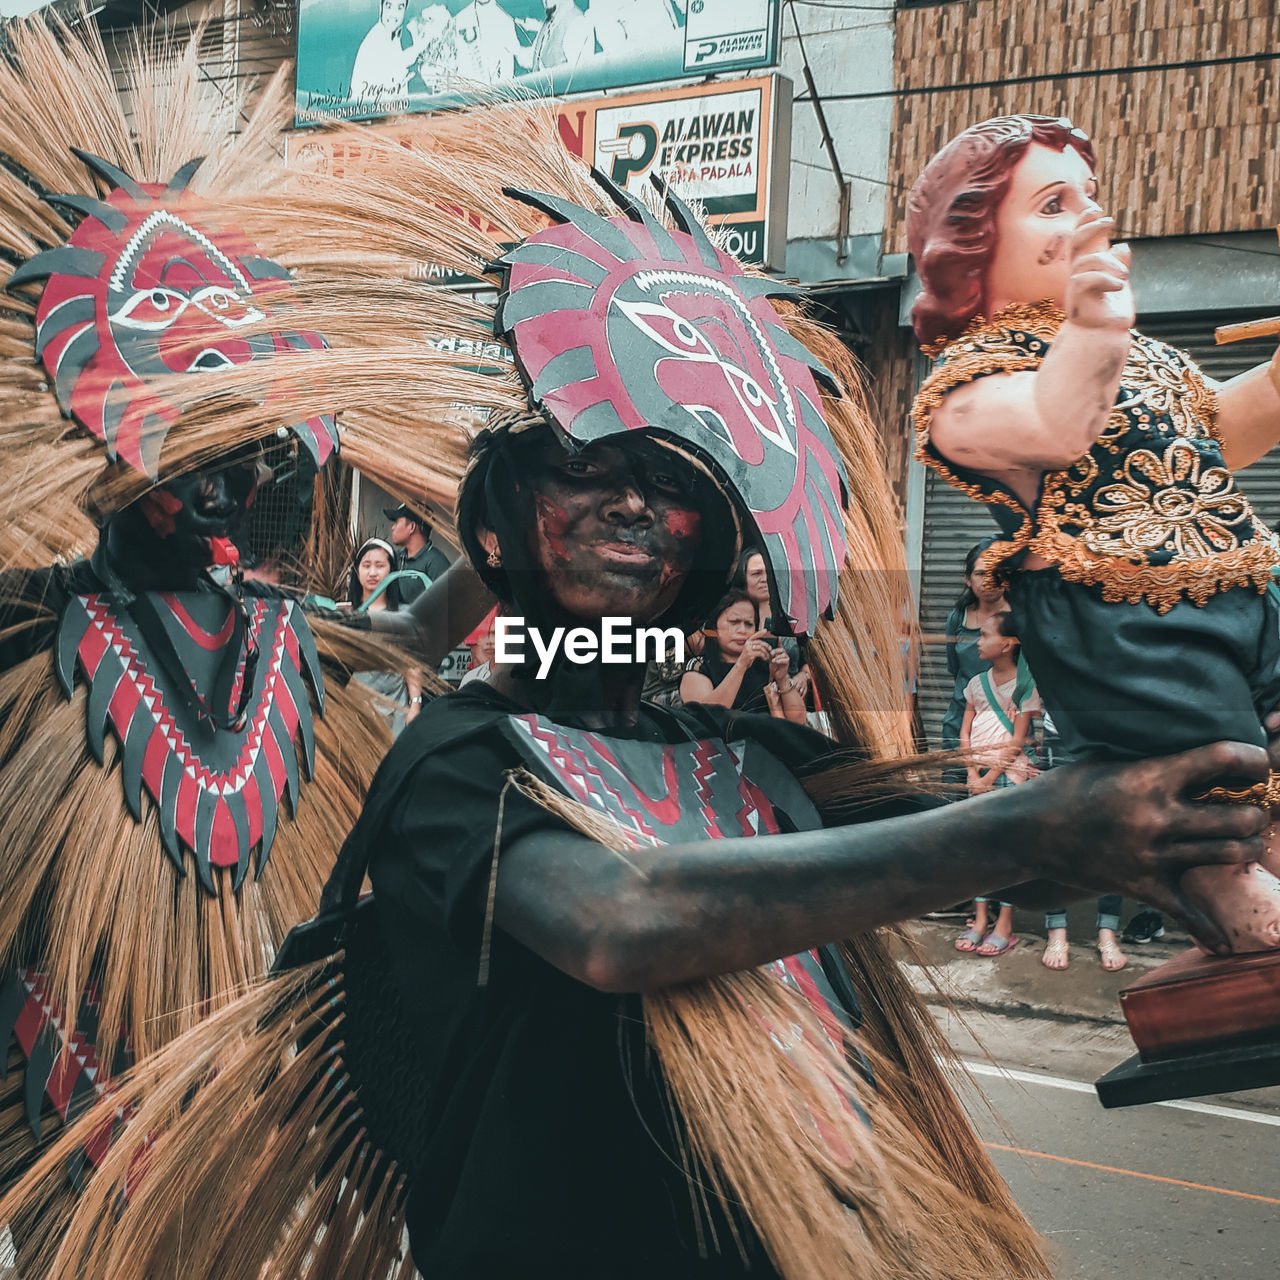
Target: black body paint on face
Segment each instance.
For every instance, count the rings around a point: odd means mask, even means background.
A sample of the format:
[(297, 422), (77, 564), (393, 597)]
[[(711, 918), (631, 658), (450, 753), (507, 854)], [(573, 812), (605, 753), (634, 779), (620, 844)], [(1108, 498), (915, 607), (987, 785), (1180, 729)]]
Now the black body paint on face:
[(702, 518), (697, 475), (690, 466), (659, 445), (647, 440), (589, 446), (577, 453), (567, 453), (558, 442), (548, 440), (539, 450), (531, 479), (536, 517), (530, 535), (530, 552), (558, 614), (590, 626), (605, 616), (626, 616), (641, 624), (655, 620), (673, 603), (698, 552)]
[(141, 589), (179, 588), (190, 584), (216, 560), (214, 544), (234, 535), (254, 501), (261, 476), (260, 454), (256, 448), (225, 463), (171, 480), (111, 518), (103, 532), (114, 569), (128, 585)]

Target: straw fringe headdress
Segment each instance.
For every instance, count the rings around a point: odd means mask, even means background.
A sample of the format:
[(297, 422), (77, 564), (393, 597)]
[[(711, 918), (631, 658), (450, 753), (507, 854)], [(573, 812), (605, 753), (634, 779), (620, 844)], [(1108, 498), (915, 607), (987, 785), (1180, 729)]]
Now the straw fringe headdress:
[[(408, 1277), (412, 1262), (401, 1255), (404, 1179), (412, 1176), (411, 1133), (376, 1123), (358, 1086), (379, 1072), (352, 1060), (396, 1039), (351, 1020), (372, 1004), (379, 943), (366, 912), (347, 928), (345, 957), (288, 973), (218, 1013), (148, 1061), (46, 1155), (0, 1210), (27, 1225), (52, 1273), (125, 1280), (175, 1272), (263, 1280)], [(978, 1274), (1026, 1279), (1048, 1275), (1038, 1244), (985, 1155), (938, 1062), (949, 1055), (940, 1033), (878, 936), (848, 941), (843, 952), (866, 1016), (856, 1047), (873, 1059), (877, 1084), (871, 1091), (805, 1005), (761, 972), (726, 976), (646, 998), (646, 1018), (700, 1178), (742, 1211), (788, 1280), (854, 1275), (863, 1280), (966, 1280)], [(499, 249), (546, 227), (547, 217), (505, 188), (544, 193), (602, 220), (618, 217), (617, 201), (561, 149), (548, 109), (519, 103), (404, 124), (420, 146), (356, 131), (368, 167), (355, 177), (295, 173), (281, 193), (238, 199), (236, 226), (272, 251), (297, 274), (292, 323), (324, 333), (331, 349), (291, 357), (288, 414), (293, 421), (338, 409), (347, 459), (403, 493), (407, 481), (451, 499), (471, 419), (528, 415), (531, 395), (507, 358), (484, 349), (494, 335), (494, 307), (406, 278), (406, 262), (428, 262), (479, 275)], [(843, 799), (911, 749), (901, 656), (909, 615), (904, 566), (875, 432), (852, 361), (836, 338), (785, 300), (774, 307), (791, 340), (832, 375), (819, 385), (823, 416), (842, 457), (848, 502), (841, 518), (846, 545), (832, 620), (818, 628), (810, 653), (838, 738), (870, 749), (872, 760), (841, 782), (814, 783)], [(279, 380), (268, 367), (251, 364), (209, 375), (181, 419), (193, 432), (211, 422), (254, 439), (280, 413)], [(133, 1114), (73, 1213), (48, 1201), (47, 1179), (65, 1158), (125, 1112)], [(555, 794), (540, 799), (601, 840), (600, 819)], [(803, 1052), (779, 1054), (763, 1025), (797, 1025)], [(674, 226), (671, 202), (655, 201), (647, 216), (668, 231)], [(413, 450), (435, 471), (411, 475)]]

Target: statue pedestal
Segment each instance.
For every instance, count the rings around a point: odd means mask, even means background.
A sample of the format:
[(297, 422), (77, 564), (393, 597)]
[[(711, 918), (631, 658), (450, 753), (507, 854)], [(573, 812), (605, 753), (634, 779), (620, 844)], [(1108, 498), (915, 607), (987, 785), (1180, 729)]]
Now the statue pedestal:
[(1145, 975), (1121, 994), (1121, 1005), (1139, 1053), (1098, 1080), (1095, 1087), (1105, 1108), (1255, 1088), (1280, 1084), (1280, 951), (1218, 958), (1193, 948)]

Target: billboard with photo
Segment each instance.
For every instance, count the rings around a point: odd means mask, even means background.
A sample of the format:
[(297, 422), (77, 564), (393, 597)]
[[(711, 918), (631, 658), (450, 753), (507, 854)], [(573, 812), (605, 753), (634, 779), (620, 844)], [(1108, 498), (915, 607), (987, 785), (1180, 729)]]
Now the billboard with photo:
[(546, 96), (617, 89), (694, 76), (758, 69), (777, 63), (782, 0), (299, 0), (295, 119), (299, 125), (331, 119), (357, 120), (436, 108), (456, 102), (459, 83)]

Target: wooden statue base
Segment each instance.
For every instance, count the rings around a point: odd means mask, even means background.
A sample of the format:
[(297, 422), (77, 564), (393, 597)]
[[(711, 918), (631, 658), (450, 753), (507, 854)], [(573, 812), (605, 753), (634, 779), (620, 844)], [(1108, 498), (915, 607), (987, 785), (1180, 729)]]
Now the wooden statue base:
[(1121, 993), (1121, 1005), (1139, 1054), (1095, 1082), (1099, 1097), (1106, 1108), (1280, 1084), (1280, 951), (1219, 958), (1193, 948), (1144, 976)]

